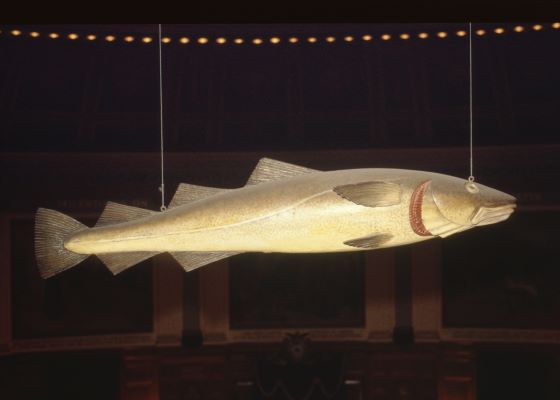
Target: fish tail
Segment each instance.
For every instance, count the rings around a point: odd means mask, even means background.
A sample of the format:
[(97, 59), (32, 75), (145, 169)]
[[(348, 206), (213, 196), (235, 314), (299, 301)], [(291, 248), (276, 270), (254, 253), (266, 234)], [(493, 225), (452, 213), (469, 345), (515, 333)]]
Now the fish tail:
[(68, 216), (59, 212), (50, 209), (38, 208), (35, 219), (35, 252), (37, 263), (41, 276), (45, 279), (53, 276), (76, 265), (89, 256), (89, 255), (75, 253), (66, 249), (63, 242), (72, 234), (89, 228), (83, 224)]

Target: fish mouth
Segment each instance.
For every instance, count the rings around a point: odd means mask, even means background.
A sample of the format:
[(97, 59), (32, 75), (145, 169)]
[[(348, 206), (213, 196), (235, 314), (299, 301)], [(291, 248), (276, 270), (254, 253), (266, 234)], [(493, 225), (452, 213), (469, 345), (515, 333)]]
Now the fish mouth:
[(514, 212), (516, 205), (515, 203), (509, 203), (507, 204), (487, 207), (482, 205), (472, 218), (472, 224), (480, 226), (487, 225), (496, 223), (501, 222), (509, 218), (510, 215)]

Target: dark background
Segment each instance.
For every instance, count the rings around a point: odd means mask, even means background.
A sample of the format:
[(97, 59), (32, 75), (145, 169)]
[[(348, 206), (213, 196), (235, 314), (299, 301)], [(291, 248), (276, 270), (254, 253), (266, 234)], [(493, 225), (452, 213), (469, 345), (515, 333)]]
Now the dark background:
[[(466, 24), (230, 24), (164, 25), (164, 34), (173, 40), (163, 46), (163, 95), (168, 197), (179, 182), (232, 187), (242, 185), (257, 158), (273, 154), (287, 161), (307, 160), (307, 166), (326, 169), (389, 166), (431, 170), (461, 176), (468, 175), (468, 41), (454, 32), (467, 29)], [(121, 200), (154, 209), (159, 208), (159, 80), (156, 42), (142, 43), (141, 37), (156, 38), (156, 25), (36, 25), (32, 26), (3, 26), (0, 35), (0, 180), (5, 193), (0, 203), (3, 212), (32, 215), (38, 206), (48, 206), (64, 212), (96, 216), (106, 200)], [(473, 35), (473, 64), (475, 175), (482, 182), (518, 196), (520, 210), (507, 223), (451, 238), (445, 242), (443, 271), (444, 323), (447, 327), (478, 327), (522, 329), (558, 329), (557, 251), (560, 109), (559, 44), (560, 30), (544, 22), (541, 30), (532, 29), (535, 23), (523, 23), (524, 32), (514, 32), (514, 24), (475, 24), (474, 30), (485, 29), (485, 36)], [(1, 358), (0, 366), (9, 398), (32, 398), (40, 393), (47, 398), (75, 398), (87, 386), (89, 398), (118, 398), (119, 351), (20, 355)], [(521, 346), (479, 348), (477, 362), (478, 398), (557, 398), (558, 358), (548, 353), (550, 349)], [(113, 282), (93, 259), (90, 273), (76, 272), (96, 282), (109, 297), (112, 291), (131, 295), (118, 305), (126, 317), (107, 326), (108, 319), (94, 321), (101, 308), (92, 308), (90, 328), (65, 326), (75, 332), (142, 332), (151, 329), (151, 289), (148, 264)], [(15, 336), (58, 335), (25, 324), (25, 311), (30, 303), (24, 292), (35, 287), (29, 270), (11, 276), (21, 290), (15, 294)], [(242, 285), (250, 260), (231, 279)], [(359, 304), (350, 315), (349, 324), (361, 324)], [(32, 386), (13, 378), (24, 374), (37, 377)], [(66, 276), (49, 286), (76, 283), (76, 277)], [(30, 229), (24, 221), (14, 234), (23, 235)], [(267, 40), (275, 35), (282, 40), (275, 46)], [(241, 46), (231, 43), (236, 36), (246, 40)], [(98, 35), (95, 41), (84, 40), (90, 32)], [(200, 36), (210, 39), (207, 44), (195, 43)], [(179, 44), (179, 37), (190, 37), (189, 44)], [(264, 39), (260, 46), (250, 43), (255, 37)], [(57, 39), (47, 38), (49, 31), (62, 35)], [(227, 44), (214, 43), (217, 37), (226, 37)], [(299, 38), (298, 44), (287, 43), (291, 35)], [(428, 32), (429, 39), (418, 39), (419, 32)], [(78, 33), (78, 40), (67, 39), (68, 33)], [(391, 34), (391, 41), (380, 40), (381, 34)], [(108, 34), (117, 37), (112, 43), (103, 39)], [(407, 40), (397, 38), (402, 32), (412, 36)], [(31, 31), (41, 32), (40, 38), (29, 37)], [(135, 36), (130, 44), (123, 40), (125, 35)], [(22, 30), (21, 36), (9, 34), (12, 29)], [(363, 34), (372, 34), (373, 40), (363, 41)], [(336, 37), (334, 44), (324, 41), (330, 35)], [(497, 26), (506, 30), (502, 35), (493, 31)], [(437, 38), (437, 32), (447, 32), (447, 38)], [(49, 302), (65, 302), (51, 296)], [(296, 326), (306, 326), (306, 321), (297, 321)]]

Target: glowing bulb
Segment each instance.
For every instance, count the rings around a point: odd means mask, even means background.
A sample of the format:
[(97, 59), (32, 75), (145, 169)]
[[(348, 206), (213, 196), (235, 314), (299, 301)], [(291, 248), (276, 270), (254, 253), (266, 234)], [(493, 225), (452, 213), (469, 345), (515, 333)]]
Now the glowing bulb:
[(235, 44), (243, 44), (244, 40), (241, 38), (235, 38), (234, 41)]
[(352, 42), (354, 40), (353, 36), (348, 35), (350, 36), (345, 36), (344, 39), (346, 42)]
[(522, 32), (524, 31), (524, 27), (522, 26), (516, 26), (514, 29), (515, 32)]
[(129, 42), (129, 43), (134, 41), (134, 37), (132, 36), (125, 36), (124, 39), (125, 42)]
[(296, 43), (298, 42), (298, 38), (296, 37), (290, 37), (289, 40), (290, 43)]
[(166, 44), (171, 42), (171, 38), (167, 37), (163, 37), (162, 39), (162, 43), (165, 43)]
[(463, 30), (459, 30), (461, 31), (457, 31), (456, 34), (457, 36), (462, 37), (466, 36), (467, 34), (467, 32)]
[(534, 25), (533, 28), (535, 31), (539, 31), (543, 29), (543, 26), (538, 24), (536, 25)]
[(388, 34), (383, 34), (381, 37), (381, 39), (386, 41), (391, 39), (391, 36)]
[(486, 33), (485, 30), (481, 29), (480, 29), (475, 32), (475, 33), (480, 36), (482, 36)]
[(280, 38), (276, 37), (272, 37), (270, 40), (270, 41), (272, 44), (276, 44), (280, 43)]
[(317, 42), (317, 38), (315, 37), (310, 37), (307, 39), (309, 43), (313, 43)]
[(404, 33), (400, 35), (400, 38), (404, 40), (408, 40), (410, 37), (410, 35), (405, 33)]
[(335, 40), (335, 37), (331, 36), (327, 36), (329, 37), (326, 37), (326, 41), (329, 43), (331, 43), (335, 42), (336, 38)]
[(263, 43), (263, 40), (260, 38), (254, 38), (252, 42), (256, 45), (259, 45)]
[(190, 39), (186, 37), (181, 37), (179, 41), (181, 42), (179, 43), (186, 44), (190, 42)]
[(208, 43), (208, 39), (205, 37), (202, 37), (198, 38), (197, 42), (200, 44), (204, 44)]
[(372, 36), (368, 34), (365, 35), (363, 35), (362, 38), (364, 41), (370, 41), (372, 40)]
[(97, 36), (96, 38), (96, 35), (90, 34), (86, 36), (86, 39), (90, 41), (96, 40)]
[(497, 34), (502, 34), (506, 31), (502, 28), (497, 28), (493, 30), (495, 31), (494, 32)]
[(147, 43), (151, 43), (153, 39), (151, 38), (153, 37), (143, 37), (142, 40), (142, 42)]
[(429, 37), (428, 33), (424, 32), (422, 32), (418, 34), (418, 37), (422, 39), (425, 39)]
[(68, 36), (68, 37), (70, 40), (74, 40), (78, 39), (79, 36), (78, 35), (74, 33), (70, 33)]
[(226, 39), (222, 37), (218, 37), (216, 40), (216, 43), (220, 44), (224, 44), (226, 43)]
[(14, 36), (19, 36), (23, 33), (19, 30), (12, 30), (10, 33)]
[(556, 29), (560, 29), (560, 22), (556, 22), (552, 24), (552, 28)]
[(40, 36), (39, 32), (38, 32), (32, 31), (34, 32), (30, 32), (29, 35), (34, 38), (36, 38)]
[(447, 33), (442, 31), (443, 32), (438, 32), (437, 35), (439, 38), (445, 38), (449, 35)]
[(115, 41), (116, 38), (114, 37), (116, 36), (110, 35), (106, 36), (105, 39), (106, 41), (111, 42)]
[(51, 39), (57, 39), (59, 36), (59, 34), (57, 33), (50, 33), (49, 36)]

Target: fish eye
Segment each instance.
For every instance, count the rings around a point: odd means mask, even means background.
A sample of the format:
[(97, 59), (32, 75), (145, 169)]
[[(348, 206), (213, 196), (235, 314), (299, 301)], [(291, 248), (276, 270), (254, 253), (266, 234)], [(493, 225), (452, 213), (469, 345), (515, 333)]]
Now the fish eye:
[(473, 194), (478, 193), (479, 193), (479, 189), (475, 183), (469, 181), (465, 183), (465, 187), (467, 191)]

